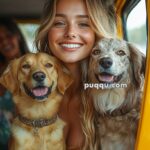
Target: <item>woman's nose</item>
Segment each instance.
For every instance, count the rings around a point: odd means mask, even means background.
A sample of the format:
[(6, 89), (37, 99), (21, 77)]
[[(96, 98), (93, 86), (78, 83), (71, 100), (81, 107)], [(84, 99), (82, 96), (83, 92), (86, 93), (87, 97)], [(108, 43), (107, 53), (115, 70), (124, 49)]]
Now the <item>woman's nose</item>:
[(65, 37), (66, 38), (70, 38), (68, 39), (76, 38), (77, 37), (77, 33), (76, 29), (74, 25), (70, 25), (66, 28)]

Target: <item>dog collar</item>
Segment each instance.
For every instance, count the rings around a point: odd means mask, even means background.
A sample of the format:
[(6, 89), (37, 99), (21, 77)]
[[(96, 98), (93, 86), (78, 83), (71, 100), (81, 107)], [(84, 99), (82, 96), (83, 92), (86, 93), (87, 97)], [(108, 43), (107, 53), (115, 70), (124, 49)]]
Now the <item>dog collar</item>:
[(41, 128), (45, 126), (47, 126), (51, 124), (52, 124), (57, 120), (58, 116), (56, 115), (49, 119), (34, 119), (36, 120), (29, 119), (20, 115), (18, 115), (18, 119), (23, 123), (29, 126), (31, 126), (35, 128)]

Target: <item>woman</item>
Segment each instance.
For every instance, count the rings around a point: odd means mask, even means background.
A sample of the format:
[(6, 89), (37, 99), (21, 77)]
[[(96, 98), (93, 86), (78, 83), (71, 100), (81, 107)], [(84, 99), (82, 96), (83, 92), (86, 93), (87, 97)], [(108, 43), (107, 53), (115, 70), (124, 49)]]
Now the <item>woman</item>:
[[(86, 114), (82, 117), (81, 113), (85, 106), (83, 101), (84, 97), (82, 97), (83, 93), (83, 82), (82, 77), (84, 70), (82, 70), (82, 62), (88, 57), (95, 42), (97, 38), (104, 36), (111, 37), (115, 35), (115, 20), (113, 15), (112, 8), (108, 11), (108, 6), (104, 5), (101, 0), (48, 0), (45, 5), (42, 23), (38, 31), (36, 40), (37, 50), (42, 51), (54, 56), (61, 60), (64, 65), (69, 69), (72, 74), (74, 81), (65, 94), (61, 106), (59, 115), (67, 124), (64, 130), (64, 134), (66, 139), (67, 148), (68, 150), (91, 149), (91, 150), (97, 147), (93, 141), (92, 136), (93, 135), (89, 136), (92, 129), (92, 125), (88, 125), (85, 118), (89, 119)], [(83, 122), (84, 127), (82, 128), (81, 122)], [(84, 106), (82, 108), (82, 101)]]
[(6, 18), (0, 18), (0, 66), (1, 64), (0, 71), (1, 74), (6, 67), (10, 60), (14, 59), (15, 58), (19, 57), (24, 54), (28, 51), (28, 48), (24, 39), (21, 32), (16, 24), (12, 19)]
[[(21, 32), (16, 24), (12, 19), (6, 18), (0, 18), (0, 76), (6, 68), (9, 63), (12, 59), (17, 58), (25, 54), (28, 50), (27, 46)], [(13, 116), (14, 109), (12, 101), (11, 95), (1, 84), (0, 86), (0, 146), (3, 150), (7, 149), (7, 143), (10, 133), (10, 122)]]

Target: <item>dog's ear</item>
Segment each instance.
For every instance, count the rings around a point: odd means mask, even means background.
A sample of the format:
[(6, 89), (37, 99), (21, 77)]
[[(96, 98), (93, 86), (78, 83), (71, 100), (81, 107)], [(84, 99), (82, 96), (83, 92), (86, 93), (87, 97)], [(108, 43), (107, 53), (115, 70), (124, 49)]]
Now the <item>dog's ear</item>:
[(64, 94), (67, 88), (72, 84), (73, 80), (70, 73), (67, 69), (67, 68), (62, 65), (60, 61), (59, 63), (57, 60), (57, 65), (56, 66), (58, 74), (58, 86), (57, 84), (58, 89), (61, 94)]
[(17, 92), (15, 91), (18, 90), (17, 79), (17, 74), (19, 62), (19, 59), (14, 59), (16, 60), (12, 60), (7, 67), (3, 74), (1, 75), (0, 80), (0, 84), (1, 84), (12, 93), (13, 93)]
[(131, 62), (133, 67), (133, 71), (136, 83), (137, 83), (137, 87), (140, 87), (142, 83), (142, 80), (145, 74), (145, 67), (146, 59), (143, 53), (139, 51), (136, 47), (129, 43), (128, 45), (130, 52)]

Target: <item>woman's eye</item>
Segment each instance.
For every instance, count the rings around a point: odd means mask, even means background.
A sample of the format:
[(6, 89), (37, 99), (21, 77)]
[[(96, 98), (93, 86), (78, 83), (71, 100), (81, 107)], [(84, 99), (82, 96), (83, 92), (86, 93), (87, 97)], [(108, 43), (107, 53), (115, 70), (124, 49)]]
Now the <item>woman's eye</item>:
[(124, 56), (126, 54), (123, 50), (119, 50), (115, 53), (120, 56)]
[(89, 27), (91, 26), (87, 23), (79, 23), (79, 26), (82, 27)]
[(54, 22), (53, 26), (58, 27), (62, 27), (66, 25), (66, 23), (62, 21), (57, 21), (59, 22)]
[(30, 65), (29, 64), (25, 64), (21, 67), (24, 69), (30, 69)]
[(101, 51), (98, 49), (95, 50), (91, 53), (94, 55), (99, 55)]
[(51, 68), (53, 65), (49, 63), (48, 63), (46, 64), (45, 65), (46, 68)]

